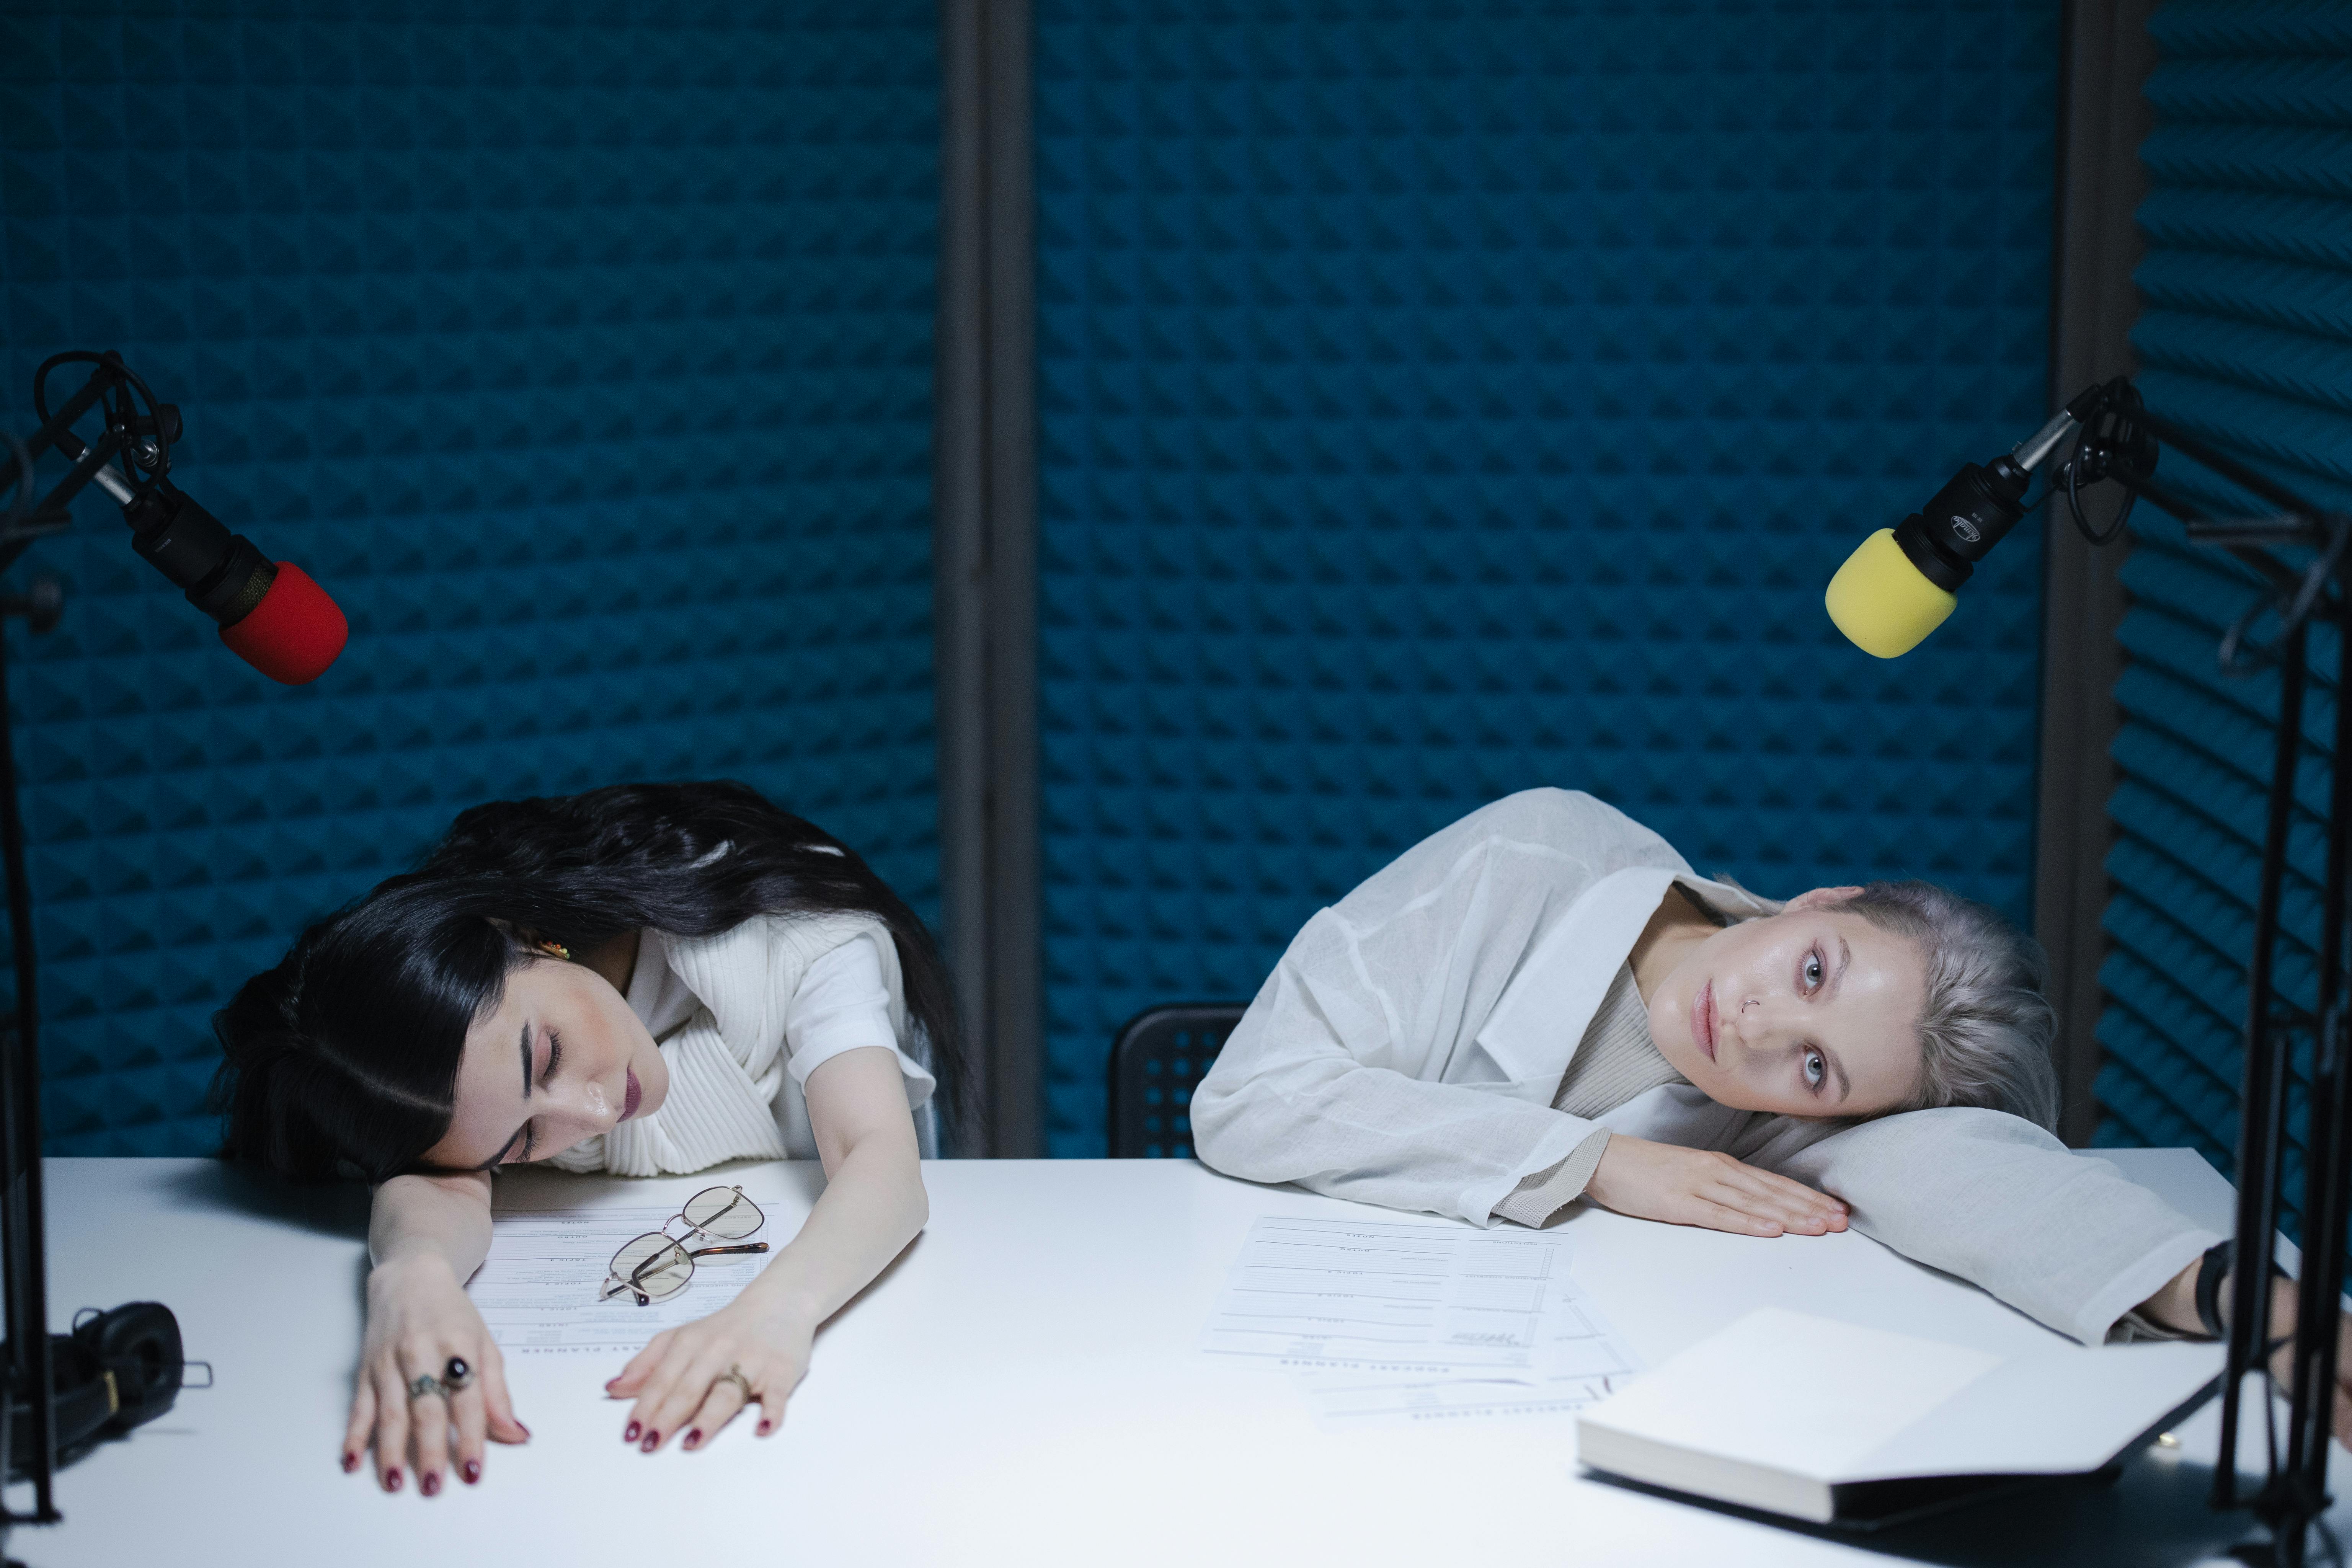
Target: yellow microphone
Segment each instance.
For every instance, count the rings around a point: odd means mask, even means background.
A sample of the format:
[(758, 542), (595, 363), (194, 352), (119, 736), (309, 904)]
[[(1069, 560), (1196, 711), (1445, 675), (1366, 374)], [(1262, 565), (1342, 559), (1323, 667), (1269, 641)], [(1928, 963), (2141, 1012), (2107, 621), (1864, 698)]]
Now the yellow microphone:
[(1824, 602), (1832, 621), (1858, 648), (1889, 660), (1908, 652), (1946, 620), (1958, 604), (1957, 595), (1980, 560), (2026, 515), (2022, 503), (2035, 468), (2081, 426), (2071, 414), (2060, 414), (2027, 441), (1987, 465), (1968, 464), (1921, 509), (1894, 528), (1873, 532), (1839, 568), (1828, 585)]
[(1848, 557), (1832, 578), (1824, 599), (1832, 621), (1859, 648), (1878, 658), (1891, 659), (1908, 652), (1946, 620), (1958, 603), (1955, 593), (1929, 577), (1897, 542), (1896, 529), (1879, 529)]

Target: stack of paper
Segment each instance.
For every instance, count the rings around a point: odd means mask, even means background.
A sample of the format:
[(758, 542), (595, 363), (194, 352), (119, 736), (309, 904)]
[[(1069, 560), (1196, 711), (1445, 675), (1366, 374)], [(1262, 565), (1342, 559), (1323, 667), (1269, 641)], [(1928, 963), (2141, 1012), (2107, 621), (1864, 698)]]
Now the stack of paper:
[(1495, 1416), (1573, 1414), (1627, 1382), (1638, 1365), (1571, 1278), (1567, 1236), (1521, 1231), (1496, 1233), (1415, 1222), (1265, 1216), (1257, 1220), (1204, 1334), (1203, 1349), (1215, 1355), (1258, 1359), (1291, 1372), (1326, 1425), (1343, 1426), (1382, 1421), (1435, 1422)]

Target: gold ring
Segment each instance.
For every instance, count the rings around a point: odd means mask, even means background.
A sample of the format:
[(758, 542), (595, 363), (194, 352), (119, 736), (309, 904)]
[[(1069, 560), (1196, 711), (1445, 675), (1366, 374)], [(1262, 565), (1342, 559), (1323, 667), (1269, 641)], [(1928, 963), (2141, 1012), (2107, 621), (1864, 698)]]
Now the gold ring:
[(757, 1401), (757, 1394), (738, 1364), (730, 1364), (728, 1370), (715, 1378), (710, 1387), (714, 1392), (720, 1383), (731, 1382), (737, 1384), (746, 1404)]

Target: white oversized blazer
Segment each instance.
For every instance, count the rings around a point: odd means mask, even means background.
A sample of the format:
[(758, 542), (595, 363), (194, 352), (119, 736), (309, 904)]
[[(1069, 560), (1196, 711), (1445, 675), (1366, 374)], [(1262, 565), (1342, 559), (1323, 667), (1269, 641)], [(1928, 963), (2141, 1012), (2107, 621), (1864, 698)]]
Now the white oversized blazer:
[(1556, 1164), (1600, 1124), (1631, 1136), (1717, 1151), (1808, 1183), (1847, 1202), (1853, 1227), (1915, 1259), (1970, 1279), (2053, 1329), (2092, 1343), (2217, 1239), (2102, 1161), (2073, 1153), (2050, 1133), (2017, 1117), (1979, 1109), (1926, 1110), (1859, 1123), (1732, 1110), (1684, 1084), (1652, 1089), (1591, 1121), (1551, 1110), (1551, 1100), (1609, 984), (1671, 883), (1681, 882), (1735, 918), (1778, 907), (1697, 875), (1662, 837), (1589, 795), (1547, 788), (1501, 799), (1432, 836), (1307, 922), (1255, 1000), (1191, 1103), (1194, 1146), (1204, 1163), (1246, 1180), (1295, 1183), (1330, 1195), (1491, 1224), (1493, 1207), (1527, 1176)]

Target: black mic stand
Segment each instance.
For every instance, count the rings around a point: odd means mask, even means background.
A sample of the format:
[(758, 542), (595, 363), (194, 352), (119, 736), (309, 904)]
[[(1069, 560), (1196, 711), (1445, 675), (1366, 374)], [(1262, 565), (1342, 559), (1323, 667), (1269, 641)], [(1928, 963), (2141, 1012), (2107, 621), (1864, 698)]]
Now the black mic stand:
[[(172, 450), (182, 431), (179, 409), (159, 401), (116, 352), (73, 351), (50, 356), (34, 374), (33, 397), (42, 426), (28, 438), (0, 432), (0, 493), (15, 489), (14, 505), (0, 520), (0, 573), (37, 540), (70, 527), (69, 502), (93, 482), (122, 506), (133, 549), (184, 590), (188, 600), (226, 626), (249, 611), (272, 578), (266, 557), (169, 482)], [(20, 804), (7, 710), (6, 617), (22, 616), (37, 636), (55, 626), (64, 605), (61, 584), (45, 576), (21, 595), (0, 595), (0, 865), (4, 865), (15, 988), (13, 1026), (0, 1021), (0, 1270), (6, 1343), (0, 1354), (0, 1539), (11, 1524), (58, 1522), (53, 1494), (58, 1443), (55, 1357), (47, 1322), (37, 1038), (37, 958)], [(38, 504), (30, 504), (36, 463), (53, 446), (72, 463), (68, 474)], [(90, 364), (85, 384), (52, 412), (47, 405), (47, 379), (63, 365)], [(19, 1514), (5, 1500), (5, 1487), (18, 1470), (33, 1484), (33, 1511)], [(97, 438), (85, 444), (70, 428), (95, 407), (104, 421)], [(12, 1454), (17, 1408), (25, 1408), (32, 1453)]]
[[(55, 1361), (47, 1317), (36, 949), (22, 817), (7, 705), (6, 617), (22, 616), (37, 636), (54, 627), (64, 605), (61, 584), (46, 576), (24, 594), (0, 595), (0, 860), (5, 875), (15, 994), (13, 1023), (0, 1023), (0, 1306), (5, 1306), (5, 1354), (0, 1354), (0, 1537), (12, 1525), (60, 1521), (53, 1498), (58, 1456)], [(70, 527), (70, 500), (94, 479), (121, 501), (137, 494), (110, 465), (118, 453), (152, 472), (168, 464), (170, 446), (178, 434), (177, 409), (156, 404), (145, 387), (112, 352), (55, 356), (36, 375), (36, 397), (53, 366), (79, 360), (97, 366), (86, 383), (26, 441), (9, 433), (0, 460), (0, 490), (15, 487), (15, 504), (0, 521), (0, 571), (5, 571), (37, 540)], [(74, 460), (70, 471), (37, 506), (29, 503), (37, 458), (54, 445)], [(101, 406), (107, 427), (97, 440), (85, 446), (69, 427), (93, 406)], [(20, 1513), (4, 1497), (9, 1478), (21, 1471), (33, 1488), (33, 1509)], [(26, 1411), (31, 1453), (12, 1453), (19, 1407)], [(134, 393), (148, 405), (142, 416), (133, 400)]]
[[(2352, 848), (2352, 616), (2347, 616), (2346, 563), (2352, 516), (2328, 510), (2215, 449), (2175, 422), (2147, 409), (2126, 377), (2090, 388), (2010, 457), (1963, 474), (1911, 520), (1906, 551), (1957, 557), (1955, 580), (2028, 510), (2021, 501), (2032, 468), (2052, 462), (2047, 500), (2063, 493), (2077, 527), (2094, 546), (2120, 538), (2136, 498), (2179, 519), (2191, 540), (2228, 551), (2266, 580), (2261, 597), (2224, 634), (2219, 661), (2229, 675), (2275, 663), (2280, 672), (2279, 710), (2249, 963), (2234, 1247), (2228, 1310), (2219, 1459), (2210, 1499), (2217, 1510), (2249, 1506), (2269, 1530), (2269, 1542), (2240, 1550), (2242, 1559), (2301, 1568), (2310, 1529), (2330, 1504), (2326, 1480), (2336, 1369), (2337, 1323), (2347, 1261), (2352, 1089), (2346, 946), (2347, 848)], [(2275, 967), (2309, 665), (2307, 632), (2315, 619), (2337, 626), (2338, 667), (2333, 764), (2328, 801), (2315, 1012), (2307, 1013), (2278, 997)], [(2266, 1383), (2262, 1389), (2266, 1475), (2253, 1496), (2241, 1499), (2236, 1462), (2246, 1377), (2268, 1363), (2292, 1050), (2303, 1037), (2314, 1041), (2304, 1173), (2304, 1240), (2284, 1447)], [(2282, 510), (2256, 520), (2218, 520), (2154, 476), (2161, 445)], [(2081, 510), (2083, 486), (2115, 479), (2126, 496), (2113, 522), (2095, 528)], [(2253, 649), (2247, 638), (2259, 619), (2275, 612), (2280, 626), (2268, 648)], [(2313, 551), (2309, 564), (2295, 567), (2271, 552), (2273, 546)]]
[[(58, 579), (44, 576), (25, 594), (0, 595), (0, 863), (4, 863), (15, 990), (13, 1021), (0, 1025), (0, 1304), (5, 1306), (5, 1355), (0, 1355), (0, 1487), (19, 1468), (33, 1486), (33, 1510), (22, 1514), (0, 1499), (0, 1537), (11, 1524), (58, 1522), (53, 1494), (58, 1446), (53, 1344), (48, 1330), (37, 1046), (37, 959), (22, 820), (8, 711), (5, 618), (21, 615), (36, 636), (52, 629), (61, 615), (64, 595)], [(70, 525), (61, 497), (53, 497), (37, 508), (26, 507), (33, 473), (33, 458), (11, 434), (18, 504), (0, 523), (0, 571), (36, 540)], [(18, 1407), (27, 1410), (31, 1453), (11, 1452)]]
[[(188, 600), (226, 626), (249, 612), (272, 578), (266, 557), (169, 482), (172, 451), (182, 431), (179, 409), (163, 403), (111, 350), (56, 353), (36, 370), (32, 397), (42, 425), (26, 439), (0, 432), (0, 493), (15, 489), (14, 506), (0, 518), (0, 573), (37, 540), (70, 527), (69, 502), (93, 482), (122, 506), (133, 549), (184, 590)], [(0, 595), (0, 863), (4, 870), (15, 986), (13, 1026), (0, 1021), (0, 1270), (6, 1343), (0, 1354), (0, 1539), (10, 1525), (59, 1521), (53, 1496), (58, 1442), (55, 1356), (47, 1323), (37, 1039), (37, 959), (22, 818), (8, 720), (5, 618), (21, 615), (36, 635), (55, 626), (64, 604), (61, 584), (45, 576), (23, 595)], [(29, 504), (37, 460), (52, 447), (68, 458), (71, 469), (37, 504)], [(46, 400), (49, 376), (67, 364), (92, 366), (85, 384), (51, 412)], [(34, 1487), (33, 1511), (19, 1514), (5, 1499), (8, 1479), (20, 1471)], [(32, 1453), (12, 1454), (17, 1408), (25, 1409)], [(104, 428), (86, 444), (70, 428), (94, 408)]]
[[(2141, 472), (2116, 475), (2140, 496), (2182, 521), (2189, 538), (2225, 549), (2269, 578), (2269, 591), (2224, 634), (2220, 660), (2233, 674), (2245, 664), (2246, 637), (2258, 617), (2275, 610), (2280, 625), (2266, 658), (2279, 667), (2279, 703), (2248, 977), (2238, 1163), (2239, 1184), (2214, 1507), (2241, 1507), (2236, 1459), (2248, 1373), (2267, 1372), (2277, 1227), (2284, 1181), (2286, 1104), (2295, 1040), (2313, 1040), (2303, 1185), (2304, 1247), (2290, 1372), (2284, 1452), (2266, 1382), (2261, 1387), (2266, 1468), (2263, 1486), (2245, 1501), (2271, 1530), (2270, 1557), (2285, 1568), (2299, 1568), (2305, 1557), (2310, 1526), (2325, 1513), (2341, 1297), (2347, 1261), (2347, 1122), (2352, 1109), (2352, 1071), (2347, 1071), (2346, 948), (2347, 832), (2352, 830), (2352, 639), (2343, 576), (2352, 517), (2330, 512), (2212, 450), (2162, 416), (2137, 408), (2130, 416), (2168, 445), (2284, 511), (2271, 520), (2216, 521)], [(2308, 628), (2315, 618), (2337, 627), (2337, 678), (2314, 1014), (2288, 1005), (2276, 994), (2275, 965), (2283, 931), (2280, 911), (2303, 742), (2303, 711), (2309, 668)], [(2315, 559), (2299, 572), (2272, 554), (2269, 545), (2309, 547)]]

